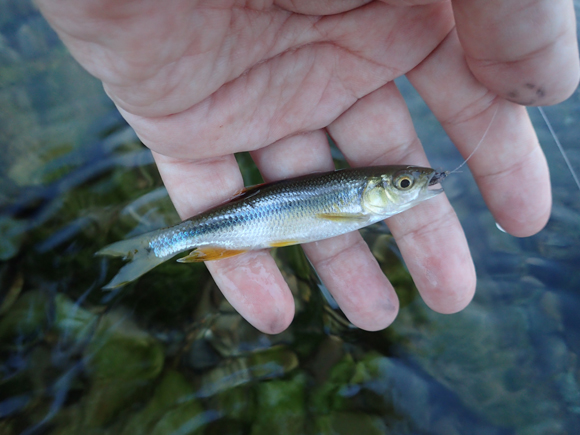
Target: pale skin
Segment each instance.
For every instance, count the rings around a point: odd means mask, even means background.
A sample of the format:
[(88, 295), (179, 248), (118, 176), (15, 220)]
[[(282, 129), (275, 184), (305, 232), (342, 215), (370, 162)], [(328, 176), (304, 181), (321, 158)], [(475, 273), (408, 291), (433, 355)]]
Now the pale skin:
[[(403, 164), (429, 166), (406, 106), (392, 80), (405, 73), (465, 157), (477, 145), (497, 109), (497, 115), (482, 146), (468, 163), (493, 217), (508, 232), (519, 237), (533, 235), (546, 225), (552, 204), (547, 164), (523, 105), (547, 105), (562, 101), (574, 91), (580, 77), (573, 0), (390, 0), (386, 1), (340, 0), (204, 0), (37, 0), (40, 9), (80, 63), (103, 82), (106, 91), (146, 146), (151, 149), (164, 182), (180, 217), (187, 218), (225, 200), (244, 185), (233, 152), (250, 151), (266, 181), (334, 169), (325, 133), (330, 133), (352, 166)], [(454, 314), (472, 300), (477, 280), (464, 232), (446, 196), (441, 195), (387, 221), (423, 299), (435, 311)], [(396, 293), (359, 234), (353, 233), (303, 246), (306, 253), (351, 323), (368, 330), (383, 329), (393, 322), (399, 309)], [(287, 329), (294, 315), (293, 296), (268, 251), (258, 251), (206, 264), (226, 298), (253, 326), (269, 334)]]

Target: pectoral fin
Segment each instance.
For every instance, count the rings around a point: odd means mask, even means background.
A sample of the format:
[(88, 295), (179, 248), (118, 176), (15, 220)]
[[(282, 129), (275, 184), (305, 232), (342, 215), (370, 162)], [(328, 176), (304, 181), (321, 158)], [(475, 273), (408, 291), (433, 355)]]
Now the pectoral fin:
[(185, 257), (180, 258), (176, 261), (183, 263), (188, 263), (208, 261), (217, 260), (226, 258), (234, 256), (247, 252), (246, 250), (229, 250), (222, 248), (209, 246), (205, 246), (193, 250), (190, 254)]
[(338, 222), (359, 222), (363, 221), (368, 220), (368, 216), (364, 214), (360, 213), (361, 214), (355, 213), (321, 213), (316, 216), (322, 219), (325, 219)]

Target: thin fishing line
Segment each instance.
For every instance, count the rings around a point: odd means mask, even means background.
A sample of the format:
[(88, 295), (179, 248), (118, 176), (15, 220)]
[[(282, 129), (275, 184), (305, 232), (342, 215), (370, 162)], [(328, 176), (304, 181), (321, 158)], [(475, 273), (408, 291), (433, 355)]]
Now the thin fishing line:
[(450, 174), (454, 173), (457, 171), (467, 163), (472, 156), (473, 156), (480, 146), (484, 141), (489, 131), (498, 112), (499, 108), (499, 103), (498, 103), (494, 112), (492, 118), (485, 131), (481, 139), (477, 145), (467, 158), (456, 168), (452, 171), (448, 173)]
[(551, 124), (548, 119), (542, 107), (537, 106), (538, 110), (542, 116), (559, 150), (563, 157), (565, 162), (569, 169), (579, 189), (580, 189), (580, 182), (564, 150), (564, 149), (554, 131)]

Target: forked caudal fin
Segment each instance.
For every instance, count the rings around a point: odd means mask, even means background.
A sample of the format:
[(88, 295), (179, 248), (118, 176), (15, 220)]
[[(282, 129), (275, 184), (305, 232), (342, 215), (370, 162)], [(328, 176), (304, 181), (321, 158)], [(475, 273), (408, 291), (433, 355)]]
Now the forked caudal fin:
[(118, 257), (122, 257), (130, 262), (122, 267), (117, 274), (103, 289), (114, 289), (125, 285), (141, 276), (168, 259), (169, 257), (162, 258), (156, 257), (151, 249), (149, 248), (148, 243), (151, 237), (151, 233), (147, 233), (131, 239), (120, 241), (107, 246), (97, 252), (95, 255), (100, 255)]

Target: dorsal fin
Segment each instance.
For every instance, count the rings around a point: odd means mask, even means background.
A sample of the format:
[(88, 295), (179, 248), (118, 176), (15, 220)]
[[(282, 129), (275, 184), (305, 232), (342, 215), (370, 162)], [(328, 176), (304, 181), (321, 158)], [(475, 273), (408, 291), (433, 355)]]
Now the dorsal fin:
[(229, 201), (238, 200), (250, 197), (256, 194), (260, 191), (262, 187), (266, 185), (268, 183), (262, 183), (256, 185), (245, 187), (235, 192), (231, 198), (230, 197)]

